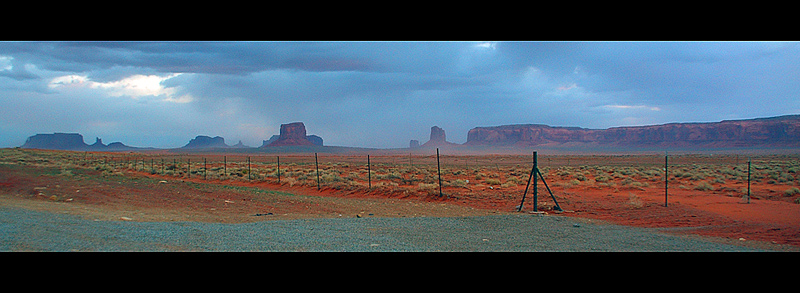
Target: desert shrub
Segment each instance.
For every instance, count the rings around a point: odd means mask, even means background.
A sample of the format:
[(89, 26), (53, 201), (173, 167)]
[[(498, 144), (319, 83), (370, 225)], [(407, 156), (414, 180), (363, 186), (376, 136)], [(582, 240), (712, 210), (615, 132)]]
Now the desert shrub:
[(462, 187), (466, 187), (468, 182), (468, 180), (460, 179), (456, 179), (458, 180), (448, 181), (446, 182), (442, 185), (447, 186)]
[(629, 195), (629, 199), (627, 203), (627, 204), (633, 208), (642, 208), (644, 205), (643, 201), (635, 194), (631, 193)]
[(490, 185), (501, 185), (501, 183), (499, 179), (496, 179), (490, 178), (483, 181), (483, 182)]
[(438, 184), (419, 183), (417, 187), (417, 190), (425, 191), (429, 190), (433, 190), (438, 188)]
[(706, 191), (710, 191), (714, 190), (713, 186), (707, 182), (703, 181), (694, 187), (695, 190)]
[(506, 183), (501, 184), (501, 187), (507, 188), (510, 187), (514, 187), (518, 185), (517, 183), (511, 181), (507, 181)]
[(360, 174), (357, 172), (350, 172), (347, 176), (346, 178), (350, 180), (360, 180), (361, 178)]
[(399, 180), (403, 178), (401, 174), (396, 171), (393, 171), (387, 174), (379, 175), (378, 176), (379, 179), (395, 180)]
[(515, 184), (516, 185), (526, 184), (527, 182), (527, 177), (529, 176), (525, 175), (526, 179), (522, 179), (518, 177), (511, 177), (507, 179), (507, 182), (511, 182)]
[(785, 189), (784, 195), (788, 196), (792, 196), (800, 194), (800, 189), (796, 188), (798, 187), (793, 187), (786, 190)]
[(327, 183), (338, 182), (342, 182), (346, 180), (344, 179), (337, 174), (335, 173), (325, 173), (320, 176), (320, 181), (323, 182)]
[(556, 176), (557, 175), (564, 177), (562, 176), (567, 176), (571, 175), (571, 172), (565, 169), (560, 169), (556, 172)]
[(109, 166), (104, 164), (103, 165), (99, 165), (95, 167), (95, 170), (103, 172), (110, 172), (114, 170)]
[(598, 175), (600, 176), (596, 176), (595, 179), (596, 182), (607, 182), (610, 178), (604, 175)]
[(627, 178), (624, 178), (621, 182), (622, 185), (628, 185), (635, 182), (632, 178), (631, 178), (625, 177)]

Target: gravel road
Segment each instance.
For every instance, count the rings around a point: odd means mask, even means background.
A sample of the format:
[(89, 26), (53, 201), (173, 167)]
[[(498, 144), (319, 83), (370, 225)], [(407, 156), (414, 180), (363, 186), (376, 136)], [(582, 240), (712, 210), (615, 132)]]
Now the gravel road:
[(695, 237), (673, 235), (656, 230), (611, 225), (588, 220), (549, 215), (524, 214), (469, 217), (363, 218), (280, 220), (235, 224), (180, 222), (97, 221), (73, 215), (41, 212), (11, 207), (0, 207), (0, 251), (67, 252), (71, 251), (130, 252), (210, 251), (215, 252), (264, 251), (295, 252), (436, 252), (722, 252), (741, 252), (764, 251), (755, 248), (711, 242)]

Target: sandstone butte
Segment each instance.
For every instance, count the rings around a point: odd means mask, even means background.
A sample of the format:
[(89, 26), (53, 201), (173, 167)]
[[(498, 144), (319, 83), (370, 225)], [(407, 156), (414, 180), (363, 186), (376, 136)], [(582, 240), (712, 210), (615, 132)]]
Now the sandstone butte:
[(285, 124), (281, 124), (279, 137), (275, 140), (265, 146), (291, 146), (314, 145), (312, 141), (308, 139), (305, 127), (303, 122), (295, 122), (293, 123)]
[(223, 148), (230, 147), (225, 143), (224, 138), (218, 136), (214, 137), (204, 136), (201, 135), (189, 141), (189, 143), (181, 148)]
[[(410, 142), (410, 148), (423, 148), (459, 146), (494, 147), (517, 147), (521, 148), (543, 146), (629, 147), (634, 148), (640, 147), (675, 148), (690, 147), (713, 148), (753, 148), (762, 147), (793, 148), (800, 147), (800, 114), (774, 117), (704, 123), (674, 123), (658, 125), (625, 127), (616, 127), (605, 129), (591, 129), (576, 127), (560, 127), (537, 124), (523, 124), (473, 128), (468, 133), (467, 140), (463, 145), (446, 141), (445, 131), (437, 126), (431, 127), (430, 140), (420, 146), (418, 141)], [(98, 137), (93, 145), (84, 143), (82, 135), (75, 133), (53, 133), (30, 136), (21, 148), (32, 148), (66, 150), (111, 151), (144, 149), (136, 147), (130, 147), (118, 142), (105, 145)], [(273, 146), (293, 146), (322, 145), (322, 138), (314, 135), (307, 136), (305, 127), (302, 121), (281, 125), (280, 134), (264, 142), (262, 147)], [(203, 145), (205, 147), (226, 147), (223, 138), (198, 136), (183, 148)], [(245, 147), (240, 142), (239, 147)]]
[(60, 150), (100, 151), (116, 151), (135, 150), (139, 148), (126, 146), (120, 142), (113, 142), (107, 145), (104, 144), (100, 138), (96, 138), (96, 142), (90, 145), (85, 143), (82, 135), (77, 133), (54, 133), (50, 134), (37, 134), (28, 138), (21, 148), (49, 149)]
[(429, 141), (419, 146), (425, 148), (434, 147), (438, 147), (455, 146), (459, 144), (446, 141), (446, 136), (445, 131), (441, 128), (437, 126), (432, 126), (431, 129)]

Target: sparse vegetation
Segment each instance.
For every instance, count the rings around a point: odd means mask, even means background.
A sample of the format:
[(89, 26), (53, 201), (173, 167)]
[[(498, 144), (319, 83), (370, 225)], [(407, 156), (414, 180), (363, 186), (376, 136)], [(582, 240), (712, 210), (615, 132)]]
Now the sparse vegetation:
[(629, 196), (627, 204), (631, 207), (634, 208), (639, 209), (645, 206), (642, 200), (637, 195), (633, 193), (629, 193)]
[(787, 196), (791, 196), (800, 195), (800, 189), (796, 187), (792, 187), (786, 190), (785, 189), (784, 195)]
[[(530, 156), (480, 157), (481, 162), (457, 158), (458, 164), (443, 162), (440, 174), (434, 157), (428, 156), (413, 157), (413, 164), (403, 163), (396, 157), (374, 157), (368, 174), (366, 163), (362, 158), (330, 156), (319, 160), (319, 184), (327, 188), (346, 190), (367, 189), (395, 192), (417, 192), (428, 195), (437, 194), (441, 176), (442, 189), (449, 189), (452, 194), (476, 194), (482, 196), (514, 197), (528, 187), (530, 172)], [(222, 156), (201, 154), (155, 155), (144, 153), (104, 153), (1, 149), (0, 164), (44, 166), (56, 168), (53, 174), (63, 177), (77, 177), (81, 170), (93, 170), (104, 176), (118, 176), (136, 172), (167, 177), (182, 178), (277, 183), (280, 173), (280, 184), (291, 186), (317, 186), (317, 166), (312, 157), (297, 155), (281, 159), (280, 172), (272, 158), (253, 156), (249, 167), (245, 156), (228, 156), (224, 162)], [(664, 178), (663, 160), (655, 157), (650, 164), (619, 164), (616, 160), (628, 160), (628, 157), (582, 157), (578, 159), (566, 157), (556, 162), (540, 159), (540, 171), (554, 193), (588, 190), (603, 190), (613, 194), (633, 190), (639, 193), (662, 192)], [(706, 193), (744, 193), (748, 175), (746, 160), (726, 157), (727, 163), (712, 163), (715, 158), (698, 156), (670, 161), (669, 188)], [(795, 157), (765, 157), (751, 164), (750, 173), (751, 184), (761, 187), (761, 196), (765, 185), (788, 198), (800, 197), (800, 161)]]
[(714, 187), (710, 184), (708, 182), (702, 181), (704, 182), (701, 182), (694, 187), (695, 190), (704, 191), (713, 191), (714, 189)]

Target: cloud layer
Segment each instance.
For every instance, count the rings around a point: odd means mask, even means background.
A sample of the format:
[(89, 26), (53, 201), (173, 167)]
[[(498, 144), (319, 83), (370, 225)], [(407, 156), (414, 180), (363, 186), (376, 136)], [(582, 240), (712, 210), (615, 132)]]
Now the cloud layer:
[(390, 148), (406, 147), (411, 139), (426, 141), (431, 126), (437, 125), (446, 130), (449, 142), (464, 143), (468, 129), (479, 126), (530, 123), (593, 128), (683, 122), (715, 121), (800, 113), (800, 65), (800, 43), (791, 42), (0, 42), (0, 108), (2, 112), (0, 147), (18, 146), (35, 133), (80, 132), (91, 142), (96, 135), (106, 142), (121, 141), (132, 146), (180, 147), (197, 135), (223, 136), (230, 145), (240, 141), (254, 147), (278, 132), (280, 124), (303, 121), (309, 133), (324, 137), (326, 145)]

